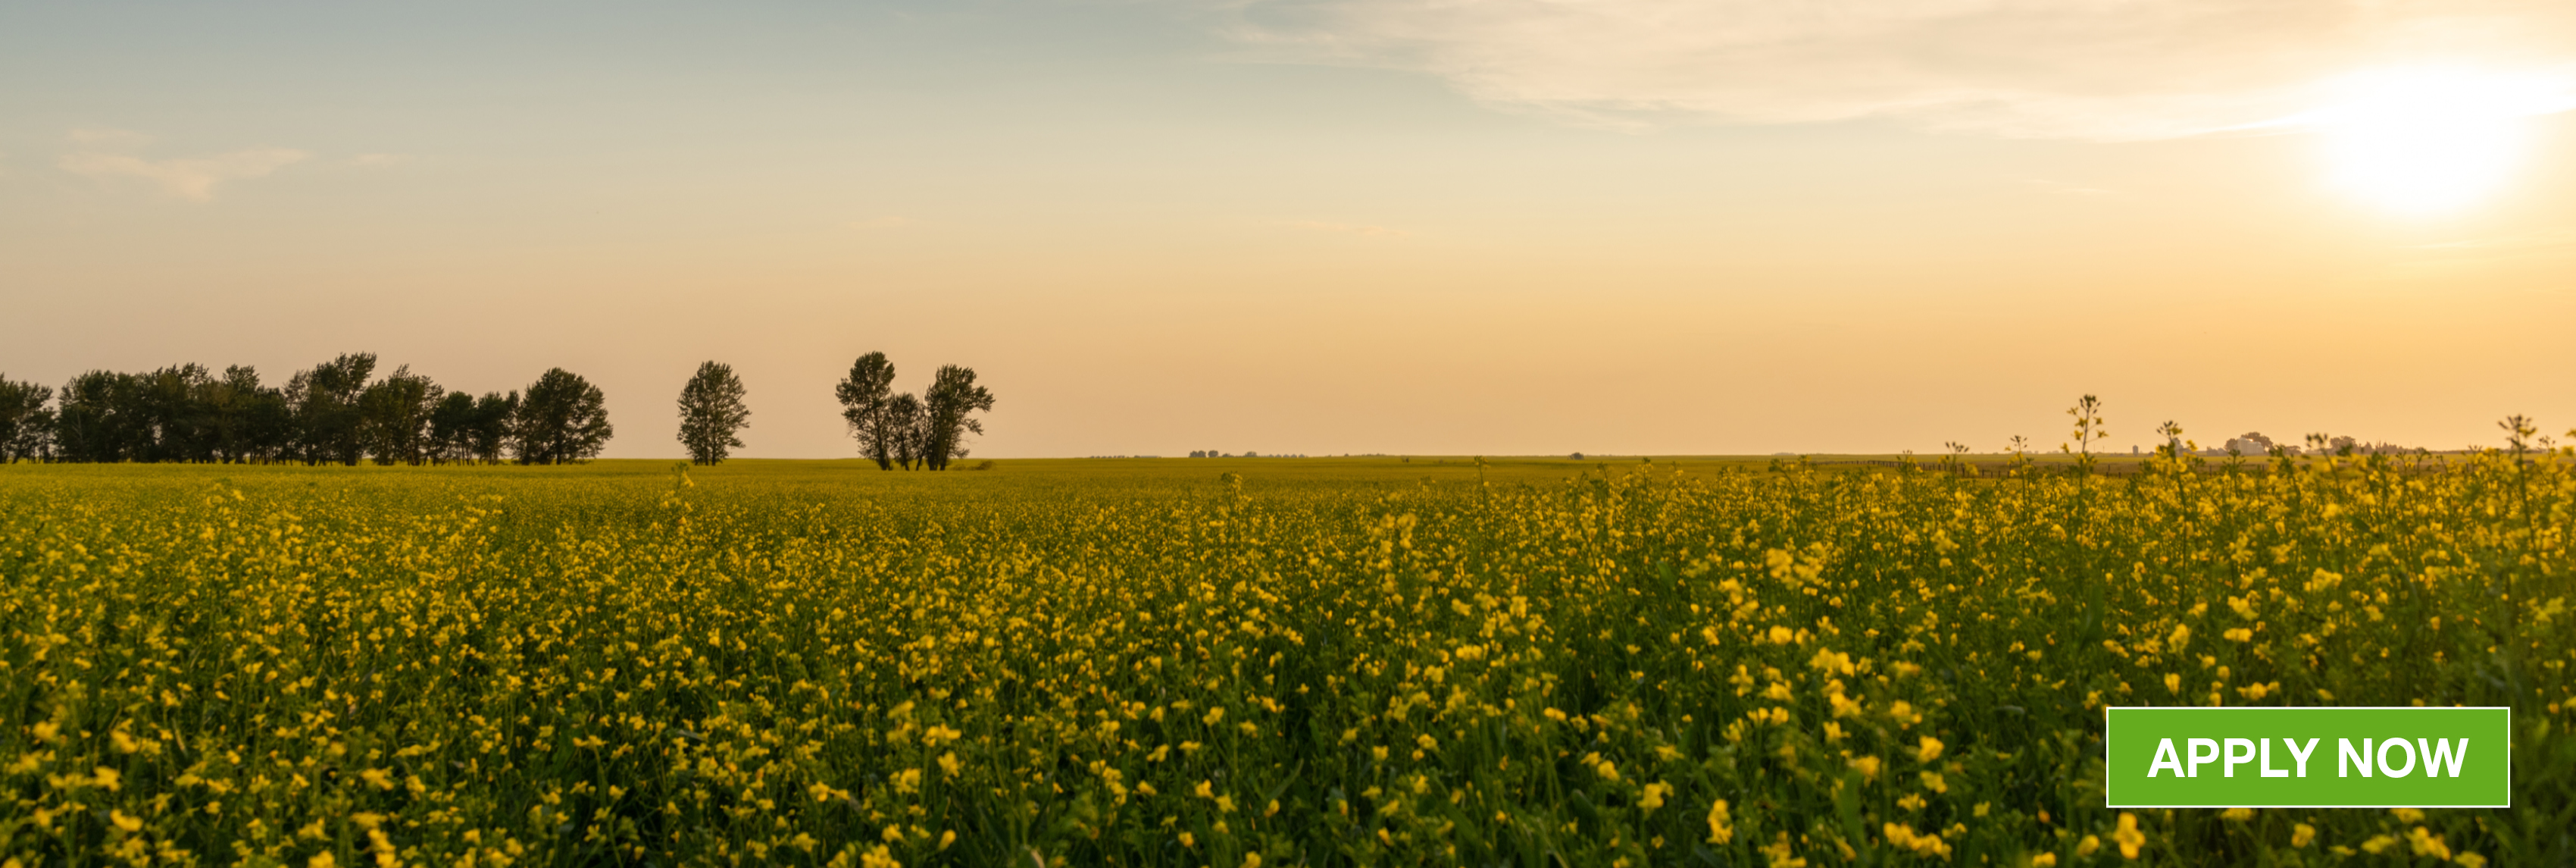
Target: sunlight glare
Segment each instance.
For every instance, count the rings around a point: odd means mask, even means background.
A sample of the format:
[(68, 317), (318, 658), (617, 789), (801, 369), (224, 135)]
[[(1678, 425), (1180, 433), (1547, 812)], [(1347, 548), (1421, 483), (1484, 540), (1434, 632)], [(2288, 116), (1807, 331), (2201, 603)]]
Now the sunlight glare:
[(2328, 174), (2336, 187), (2380, 207), (2407, 214), (2426, 215), (2452, 211), (2481, 200), (2500, 188), (2524, 156), (2527, 118), (2569, 109), (2572, 100), (2564, 82), (2554, 78), (2449, 70), (2383, 70), (2344, 79), (2339, 99), (2308, 117), (2323, 132)]

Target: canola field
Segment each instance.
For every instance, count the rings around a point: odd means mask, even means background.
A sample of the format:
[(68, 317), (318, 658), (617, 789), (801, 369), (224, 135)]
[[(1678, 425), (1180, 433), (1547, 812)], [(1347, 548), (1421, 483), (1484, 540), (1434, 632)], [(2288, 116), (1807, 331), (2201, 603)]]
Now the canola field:
[[(2185, 466), (2162, 460), (2113, 479), (2046, 469), (1976, 475), (1778, 463), (1321, 460), (1001, 462), (990, 472), (899, 475), (836, 462), (606, 463), (576, 468), (0, 467), (1, 854), (9, 865), (555, 866), (1328, 865), (2562, 865), (2576, 857), (2576, 738), (2570, 738), (2576, 455), (2306, 459)], [(2512, 705), (2512, 810), (2108, 810), (2101, 794), (2102, 705), (2410, 705)]]

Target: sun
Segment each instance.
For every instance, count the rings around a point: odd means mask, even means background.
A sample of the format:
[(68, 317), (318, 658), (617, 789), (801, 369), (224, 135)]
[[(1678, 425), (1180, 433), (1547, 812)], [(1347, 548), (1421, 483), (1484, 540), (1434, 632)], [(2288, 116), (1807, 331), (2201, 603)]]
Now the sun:
[(2464, 70), (2410, 69), (2377, 71), (2350, 76), (2336, 84), (2334, 100), (2303, 118), (2320, 133), (2329, 179), (2336, 188), (2383, 209), (2410, 215), (2434, 215), (2452, 212), (2490, 197), (2508, 181), (2526, 154), (2528, 118), (2568, 109), (2574, 103), (2563, 79)]

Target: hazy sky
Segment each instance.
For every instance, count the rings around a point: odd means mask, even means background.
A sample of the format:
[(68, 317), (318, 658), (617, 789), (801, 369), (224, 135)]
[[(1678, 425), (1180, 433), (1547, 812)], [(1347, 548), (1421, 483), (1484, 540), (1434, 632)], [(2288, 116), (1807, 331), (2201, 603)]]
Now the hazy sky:
[(461, 390), (513, 390), (554, 365), (587, 375), (609, 394), (617, 457), (679, 456), (673, 398), (696, 363), (729, 361), (751, 389), (750, 457), (849, 455), (830, 387), (860, 352), (887, 351), (911, 391), (940, 363), (972, 365), (1000, 398), (976, 454), (996, 457), (1237, 451), (1541, 454), (1999, 449), (2015, 433), (2054, 448), (2076, 395), (2101, 394), (2121, 448), (2172, 418), (2205, 444), (2251, 430), (2288, 440), (2315, 430), (2445, 448), (2496, 440), (2494, 418), (2530, 412), (2558, 432), (2576, 418), (2576, 3), (2376, 0), (1818, 0), (1162, 0), (773, 3), (0, 3), (0, 373), (55, 385), (85, 369), (252, 363), (273, 380), (339, 352), (367, 349)]

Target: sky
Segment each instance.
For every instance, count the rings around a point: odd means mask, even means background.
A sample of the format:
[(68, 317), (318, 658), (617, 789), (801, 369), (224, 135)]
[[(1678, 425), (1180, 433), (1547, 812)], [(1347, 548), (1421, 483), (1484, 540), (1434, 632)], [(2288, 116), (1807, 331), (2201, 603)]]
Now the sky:
[(677, 457), (675, 395), (700, 361), (732, 364), (751, 393), (745, 457), (852, 456), (830, 387), (862, 352), (885, 351), (913, 391), (941, 364), (969, 365), (998, 398), (975, 456), (1181, 455), (1197, 449), (1316, 454), (1733, 454), (2001, 450), (2014, 435), (2054, 450), (2078, 395), (2099, 394), (2121, 451), (2170, 419), (2206, 446), (2249, 431), (2292, 442), (2313, 431), (2440, 449), (2501, 442), (2495, 419), (2525, 412), (2554, 433), (2576, 422), (2576, 3), (2471, 0), (1819, 0), (1074, 0), (787, 3), (0, 3), (0, 375), (55, 385), (84, 370), (253, 364), (273, 382), (341, 352), (368, 351), (462, 391), (515, 390), (560, 365), (602, 386), (618, 433), (606, 457)]

